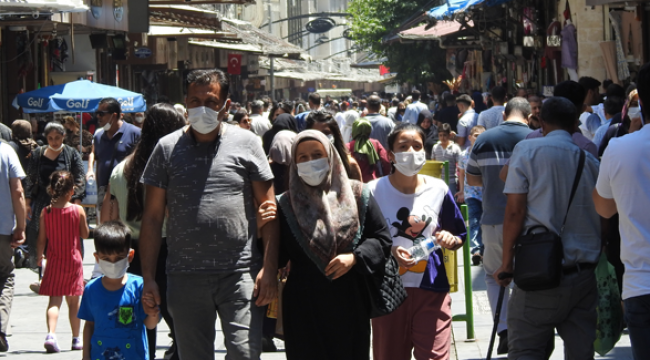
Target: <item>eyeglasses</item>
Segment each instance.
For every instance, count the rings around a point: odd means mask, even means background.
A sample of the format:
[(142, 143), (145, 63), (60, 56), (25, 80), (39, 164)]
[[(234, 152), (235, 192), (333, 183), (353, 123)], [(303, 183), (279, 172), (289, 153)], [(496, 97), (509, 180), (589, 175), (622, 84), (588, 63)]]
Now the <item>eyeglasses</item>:
[(96, 116), (100, 116), (100, 117), (105, 115), (110, 113), (107, 111), (96, 111), (95, 114)]

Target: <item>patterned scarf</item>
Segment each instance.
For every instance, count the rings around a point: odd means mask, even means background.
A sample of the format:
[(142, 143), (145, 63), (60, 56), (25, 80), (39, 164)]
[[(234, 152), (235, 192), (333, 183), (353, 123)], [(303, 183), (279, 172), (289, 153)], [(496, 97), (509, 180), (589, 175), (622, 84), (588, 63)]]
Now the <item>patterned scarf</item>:
[[(290, 167), (289, 189), (285, 194), (291, 207), (290, 211), (294, 214), (297, 226), (291, 226), (296, 238), (305, 252), (315, 263), (323, 273), (325, 268), (333, 258), (340, 254), (351, 251), (353, 242), (359, 235), (360, 223), (358, 209), (358, 202), (361, 197), (362, 183), (348, 179), (338, 153), (327, 137), (319, 131), (307, 130), (298, 134), (294, 140), (292, 148), (292, 161)], [(330, 171), (325, 182), (317, 187), (310, 186), (303, 182), (299, 176), (295, 160), (298, 144), (308, 139), (319, 141), (325, 147), (330, 165)]]

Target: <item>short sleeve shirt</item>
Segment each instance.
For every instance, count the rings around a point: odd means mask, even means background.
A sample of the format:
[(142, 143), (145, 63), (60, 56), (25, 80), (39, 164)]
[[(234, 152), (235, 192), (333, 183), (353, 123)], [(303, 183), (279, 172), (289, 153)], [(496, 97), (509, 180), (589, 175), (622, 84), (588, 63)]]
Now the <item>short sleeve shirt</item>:
[(439, 141), (438, 143), (434, 145), (432, 152), (434, 160), (439, 161), (449, 161), (449, 178), (450, 182), (454, 183), (456, 179), (456, 168), (458, 161), (459, 163), (462, 151), (458, 145), (452, 142), (451, 141), (445, 149)]
[(477, 125), (482, 125), (488, 130), (497, 126), (504, 122), (503, 114), (505, 107), (501, 105), (495, 105), (489, 109), (482, 111), (479, 115)]
[[(97, 175), (97, 186), (107, 186), (113, 168), (123, 160), (127, 156), (132, 153), (140, 138), (141, 134), (141, 130), (137, 127), (124, 121), (122, 125), (110, 140), (103, 129), (99, 129), (94, 136), (94, 146)], [(114, 151), (116, 151), (113, 163), (111, 163)]]
[(465, 142), (463, 146), (463, 150), (469, 148), (470, 144), (469, 138), (470, 132), (473, 127), (477, 125), (478, 115), (473, 109), (468, 109), (458, 121), (457, 130), (457, 136), (461, 138), (465, 138)]
[(466, 167), (466, 173), (471, 175), (482, 176), (483, 188), (483, 215), (480, 223), (487, 225), (499, 225), (503, 223), (507, 198), (503, 193), (504, 183), (499, 177), (499, 173), (510, 157), (516, 145), (526, 137), (531, 131), (525, 123), (512, 121), (507, 121), (491, 129), (486, 131), (477, 138)]
[[(510, 159), (508, 174), (504, 189), (504, 194), (527, 194), (527, 210), (522, 233), (535, 226), (542, 225), (550, 231), (559, 234), (568, 208), (568, 203), (580, 156), (580, 148), (574, 143), (570, 134), (562, 129), (551, 132), (544, 137), (520, 142), (516, 146)], [(592, 192), (598, 176), (599, 161), (586, 151), (586, 159), (577, 189), (570, 207), (562, 236), (565, 266), (571, 266), (580, 263), (597, 263), (601, 248), (600, 217), (596, 212), (592, 197)]]
[(11, 206), (12, 202), (10, 184), (10, 179), (17, 178), (22, 179), (26, 176), (23, 170), (18, 157), (16, 153), (11, 146), (3, 142), (0, 142), (0, 203), (4, 205), (0, 207), (0, 235), (11, 235), (15, 226), (15, 219), (13, 207)]
[(142, 180), (144, 184), (166, 189), (168, 212), (167, 241), (169, 253), (167, 263), (167, 273), (221, 273), (262, 268), (261, 255), (255, 244), (257, 230), (252, 181), (271, 181), (273, 177), (268, 161), (260, 143), (252, 132), (222, 122), (223, 129), (217, 141), (213, 143), (197, 143), (186, 127), (162, 138), (156, 146), (145, 169)]
[(102, 283), (102, 277), (93, 279), (86, 285), (77, 317), (84, 320), (94, 322), (94, 330), (91, 340), (91, 352), (91, 359), (149, 359), (148, 344), (144, 320), (147, 316), (144, 311), (141, 301), (143, 284), (143, 278), (129, 273), (126, 284), (121, 289), (114, 291), (107, 290)]

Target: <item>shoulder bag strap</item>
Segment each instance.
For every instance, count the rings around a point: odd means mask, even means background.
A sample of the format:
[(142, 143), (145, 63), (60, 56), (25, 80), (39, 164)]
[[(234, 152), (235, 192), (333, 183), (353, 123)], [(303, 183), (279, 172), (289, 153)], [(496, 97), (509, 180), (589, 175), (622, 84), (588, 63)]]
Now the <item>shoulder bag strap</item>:
[(565, 224), (568, 216), (569, 209), (580, 181), (584, 166), (586, 156), (584, 150), (580, 149), (580, 154), (579, 161), (572, 188), (566, 213), (561, 227), (560, 234), (562, 234), (564, 229)]

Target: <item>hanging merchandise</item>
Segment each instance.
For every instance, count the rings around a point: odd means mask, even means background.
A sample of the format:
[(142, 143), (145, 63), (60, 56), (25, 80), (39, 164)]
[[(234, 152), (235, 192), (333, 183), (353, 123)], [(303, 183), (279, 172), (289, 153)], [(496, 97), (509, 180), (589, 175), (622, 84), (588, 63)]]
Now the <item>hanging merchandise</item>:
[(19, 55), (17, 56), (18, 74), (18, 79), (23, 78), (27, 76), (33, 69), (33, 59), (32, 55), (31, 46), (32, 42), (29, 41), (29, 36), (28, 31), (24, 31), (16, 36), (16, 48)]
[(619, 80), (624, 80), (629, 78), (630, 76), (629, 68), (623, 45), (622, 34), (622, 11), (609, 11), (609, 17), (612, 23), (614, 30), (616, 38), (616, 49), (617, 71)]
[(554, 85), (562, 81), (562, 77), (558, 70), (560, 69), (561, 49), (561, 35), (560, 37), (561, 27), (560, 22), (554, 18), (547, 29), (547, 42), (545, 50), (545, 56), (551, 62), (548, 64), (550, 83)]
[(58, 37), (49, 43), (49, 47), (51, 56), (51, 60), (50, 71), (65, 71), (65, 63), (68, 57), (68, 47), (66, 41), (62, 38)]

